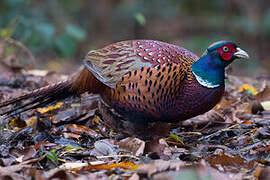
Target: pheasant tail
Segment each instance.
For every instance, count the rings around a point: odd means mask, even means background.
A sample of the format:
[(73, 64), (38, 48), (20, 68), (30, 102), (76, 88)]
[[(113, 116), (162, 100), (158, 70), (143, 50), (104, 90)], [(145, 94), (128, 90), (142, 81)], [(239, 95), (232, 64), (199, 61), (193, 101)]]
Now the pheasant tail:
[[(23, 95), (13, 99), (0, 103), (0, 108), (13, 104), (17, 104), (19, 103), (22, 104), (10, 110), (0, 113), (0, 115), (16, 114), (32, 109), (46, 105), (55, 101), (63, 99), (73, 95), (78, 95), (83, 93), (92, 89), (94, 91), (90, 91), (93, 93), (97, 92), (102, 86), (100, 82), (85, 68), (72, 78), (55, 84), (46, 86)], [(94, 85), (96, 87), (90, 87)]]
[(94, 93), (103, 93), (106, 88), (109, 88), (101, 82), (85, 67), (73, 78), (73, 80), (69, 91), (74, 92), (78, 95), (79, 95), (85, 92)]

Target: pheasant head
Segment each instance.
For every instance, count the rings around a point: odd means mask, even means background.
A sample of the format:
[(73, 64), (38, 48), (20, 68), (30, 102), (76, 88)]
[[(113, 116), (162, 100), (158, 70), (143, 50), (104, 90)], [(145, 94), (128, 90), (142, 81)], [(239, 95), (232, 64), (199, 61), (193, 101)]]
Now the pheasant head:
[(231, 42), (224, 41), (219, 41), (210, 45), (200, 59), (192, 64), (192, 72), (195, 76), (198, 82), (202, 85), (209, 88), (214, 88), (224, 84), (225, 74), (225, 67), (232, 63), (235, 59), (240, 58), (248, 59), (249, 55), (243, 50), (238, 47), (235, 43)]

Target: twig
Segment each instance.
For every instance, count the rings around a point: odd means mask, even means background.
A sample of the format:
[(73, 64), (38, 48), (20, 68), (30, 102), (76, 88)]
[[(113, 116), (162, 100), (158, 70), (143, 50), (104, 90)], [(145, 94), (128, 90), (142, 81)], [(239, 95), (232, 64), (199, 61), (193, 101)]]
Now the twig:
[(234, 128), (240, 125), (236, 124), (234, 125), (224, 129), (222, 129), (218, 131), (217, 131), (214, 133), (207, 136), (202, 137), (198, 139), (199, 141), (204, 139), (208, 139), (209, 138), (217, 135), (223, 132), (230, 131)]
[(126, 157), (131, 158), (138, 160), (139, 160), (139, 158), (135, 156), (131, 155), (126, 155), (128, 154), (124, 155), (115, 155), (101, 156), (96, 156), (97, 159), (108, 158), (122, 157)]

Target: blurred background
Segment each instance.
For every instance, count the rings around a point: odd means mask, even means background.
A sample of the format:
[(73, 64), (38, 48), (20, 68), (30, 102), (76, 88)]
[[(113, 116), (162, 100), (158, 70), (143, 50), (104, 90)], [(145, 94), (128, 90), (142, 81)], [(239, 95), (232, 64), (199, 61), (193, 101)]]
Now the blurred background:
[[(175, 44), (184, 47), (200, 56), (208, 46), (215, 41), (222, 40), (229, 40), (237, 43), (250, 54), (251, 58), (249, 61), (237, 61), (232, 67), (231, 73), (238, 75), (242, 75), (254, 77), (265, 77), (270, 75), (270, 4), (269, 0), (262, 0), (258, 1), (250, 0), (229, 0), (225, 1), (209, 0), (45, 0), (0, 0), (0, 39), (10, 39), (22, 43), (22, 48), (28, 55), (32, 54), (36, 60), (36, 68), (40, 68), (47, 69), (59, 72), (69, 73), (76, 70), (80, 65), (83, 58), (89, 50), (100, 48), (113, 42), (130, 39), (150, 39), (159, 40)], [(1, 45), (0, 48), (0, 58), (12, 54), (15, 50), (9, 46), (5, 46), (5, 53), (1, 52)]]

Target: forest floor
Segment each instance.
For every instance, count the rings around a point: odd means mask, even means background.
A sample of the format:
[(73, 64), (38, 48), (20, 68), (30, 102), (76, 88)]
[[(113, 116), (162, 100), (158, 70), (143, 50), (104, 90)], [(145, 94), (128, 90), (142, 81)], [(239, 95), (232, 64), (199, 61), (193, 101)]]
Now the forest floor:
[[(106, 117), (102, 116), (103, 107), (96, 95), (83, 94), (82, 98), (72, 97), (51, 104), (45, 107), (31, 110), (17, 115), (5, 116), (0, 117), (1, 128), (0, 145), (0, 179), (37, 179), (44, 180), (56, 178), (61, 179), (124, 179), (134, 180), (145, 179), (179, 179), (202, 180), (245, 179), (259, 179), (263, 180), (270, 179), (270, 117), (270, 83), (266, 80), (255, 80), (241, 77), (229, 76), (226, 82), (226, 92), (220, 103), (212, 110), (207, 113), (168, 127), (161, 124), (155, 124), (163, 135), (145, 139), (132, 134), (128, 135), (108, 126)], [(8, 64), (0, 62), (0, 102), (4, 101), (10, 98), (16, 97), (31, 90), (65, 79), (65, 76), (51, 72), (36, 70), (29, 71), (12, 67)], [(6, 110), (14, 107), (8, 106)]]

